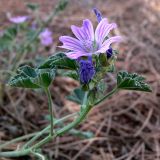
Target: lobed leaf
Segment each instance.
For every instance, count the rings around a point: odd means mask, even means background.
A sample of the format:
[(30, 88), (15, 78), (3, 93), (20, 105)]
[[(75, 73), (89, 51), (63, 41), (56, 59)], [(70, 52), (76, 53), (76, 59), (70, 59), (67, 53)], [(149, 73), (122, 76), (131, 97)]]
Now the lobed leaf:
[(47, 87), (50, 85), (55, 75), (55, 74), (54, 70), (43, 70), (35, 69), (31, 67), (26, 65), (27, 66), (23, 66), (18, 69), (18, 72), (16, 76), (12, 77), (8, 84), (13, 87), (32, 88), (33, 89)]
[(146, 92), (150, 92), (152, 91), (150, 87), (147, 83), (144, 82), (145, 78), (135, 73), (130, 73), (123, 71), (122, 71), (118, 73), (117, 78), (117, 85), (119, 89), (132, 90), (142, 91)]
[(57, 54), (50, 57), (42, 64), (39, 66), (39, 69), (49, 68), (52, 69), (52, 68), (65, 69), (75, 70), (77, 68), (76, 63), (76, 61), (68, 58), (65, 54), (60, 52), (61, 53), (57, 53)]

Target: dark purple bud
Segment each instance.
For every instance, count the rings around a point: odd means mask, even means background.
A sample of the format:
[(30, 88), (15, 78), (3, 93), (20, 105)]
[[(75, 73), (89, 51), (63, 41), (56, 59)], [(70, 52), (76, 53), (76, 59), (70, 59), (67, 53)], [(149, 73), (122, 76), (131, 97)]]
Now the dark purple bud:
[(110, 58), (112, 56), (113, 52), (112, 48), (111, 47), (106, 51), (107, 57), (108, 58)]
[(88, 59), (89, 60), (85, 60), (81, 59), (79, 62), (79, 69), (80, 79), (81, 83), (85, 84), (89, 83), (90, 80), (94, 77), (95, 73), (95, 68), (92, 62), (92, 60)]
[(102, 19), (102, 15), (100, 11), (96, 8), (93, 8), (93, 10), (97, 18), (98, 24)]

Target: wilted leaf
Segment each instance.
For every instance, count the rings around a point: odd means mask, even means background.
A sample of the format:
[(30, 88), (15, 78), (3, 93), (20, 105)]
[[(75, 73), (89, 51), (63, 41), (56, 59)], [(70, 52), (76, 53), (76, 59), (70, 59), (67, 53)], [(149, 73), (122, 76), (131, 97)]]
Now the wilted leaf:
[(151, 90), (150, 86), (146, 83), (144, 82), (145, 78), (135, 73), (130, 73), (123, 71), (122, 71), (118, 73), (117, 78), (117, 85), (119, 89), (134, 90), (140, 91), (151, 92)]

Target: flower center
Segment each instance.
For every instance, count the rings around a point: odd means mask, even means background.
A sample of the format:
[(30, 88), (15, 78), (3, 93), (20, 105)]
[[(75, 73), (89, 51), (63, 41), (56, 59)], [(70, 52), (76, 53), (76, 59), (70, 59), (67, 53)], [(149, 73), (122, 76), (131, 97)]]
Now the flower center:
[(90, 40), (84, 40), (83, 43), (84, 48), (86, 51), (87, 52), (92, 52), (93, 50), (93, 42)]
[(84, 39), (83, 44), (84, 48), (86, 52), (92, 53), (97, 50), (98, 46), (96, 42), (97, 41), (85, 40)]

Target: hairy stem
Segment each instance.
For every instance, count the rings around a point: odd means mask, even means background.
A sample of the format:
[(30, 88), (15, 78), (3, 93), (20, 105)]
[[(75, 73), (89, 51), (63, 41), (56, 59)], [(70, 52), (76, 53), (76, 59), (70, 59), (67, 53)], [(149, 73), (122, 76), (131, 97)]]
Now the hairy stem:
[(5, 143), (0, 145), (0, 149), (2, 149), (6, 147), (7, 146), (20, 141), (30, 138), (34, 136), (38, 133), (40, 132), (36, 132), (34, 133), (28, 134), (21, 137), (16, 138)]
[(52, 105), (52, 101), (51, 94), (48, 88), (46, 88), (45, 91), (47, 95), (48, 99), (48, 104), (50, 116), (50, 127), (51, 125), (50, 130), (50, 135), (53, 136), (53, 127), (54, 121), (53, 114)]
[[(38, 138), (38, 135), (42, 135), (42, 131), (44, 133), (49, 133), (50, 125), (46, 127), (41, 131), (29, 134), (16, 138), (10, 141), (0, 145), (0, 149), (2, 149), (7, 146), (23, 140), (28, 139), (32, 137), (34, 138), (34, 140), (36, 140)], [(58, 124), (68, 119), (69, 118), (73, 117), (78, 115), (78, 112), (71, 114), (61, 118), (54, 121), (54, 125)], [(37, 138), (35, 138), (33, 136), (37, 137)], [(44, 132), (45, 129), (46, 132)], [(33, 143), (34, 141), (31, 142)]]
[(116, 86), (115, 88), (101, 99), (99, 100), (94, 104), (95, 106), (99, 104), (106, 99), (110, 97), (115, 93), (118, 92), (118, 88)]
[(2, 152), (0, 153), (0, 157), (18, 157), (30, 154), (32, 151), (37, 149), (41, 147), (50, 141), (54, 138), (58, 136), (60, 136), (65, 133), (69, 131), (71, 129), (77, 126), (86, 116), (92, 107), (93, 106), (87, 106), (80, 114), (78, 118), (74, 121), (61, 129), (57, 130), (53, 136), (49, 135), (36, 144), (29, 148), (24, 150), (14, 151), (6, 152)]
[(47, 126), (47, 127), (43, 129), (43, 130), (39, 132), (31, 139), (22, 147), (23, 149), (27, 148), (41, 136), (45, 133), (50, 129), (50, 126)]
[[(24, 150), (16, 151), (6, 152), (2, 152), (0, 153), (0, 157), (17, 157), (27, 155), (31, 153), (35, 150), (41, 147), (50, 141), (54, 138), (58, 136), (60, 136), (64, 134), (81, 123), (86, 117), (88, 113), (92, 108), (94, 106), (89, 105), (85, 105), (87, 106), (79, 113), (79, 117), (76, 118), (73, 122), (62, 128), (55, 131), (55, 134), (53, 136), (49, 135), (36, 144), (29, 148)], [(104, 100), (108, 98), (118, 91), (118, 89), (116, 88), (114, 89), (109, 93), (101, 99), (94, 104), (94, 105), (98, 105), (100, 103)]]

